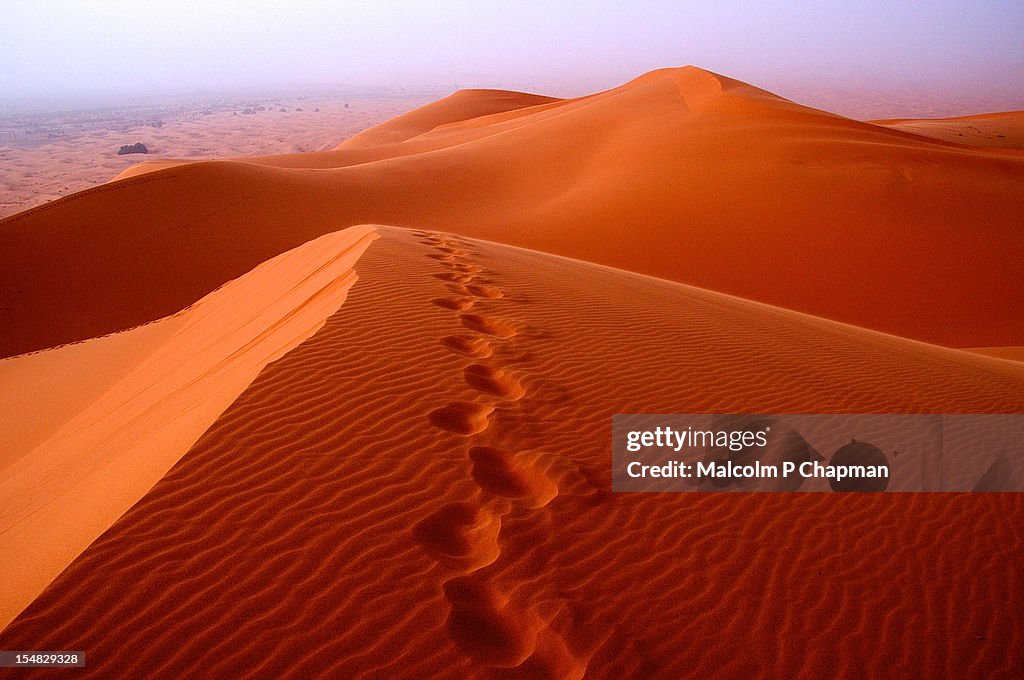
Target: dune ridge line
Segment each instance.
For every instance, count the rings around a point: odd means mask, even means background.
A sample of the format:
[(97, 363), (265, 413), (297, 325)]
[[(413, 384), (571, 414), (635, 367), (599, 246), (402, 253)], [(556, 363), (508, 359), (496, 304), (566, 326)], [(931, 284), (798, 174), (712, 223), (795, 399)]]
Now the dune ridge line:
[[(71, 561), (153, 486), (266, 366), (311, 337), (341, 305), (357, 278), (353, 265), (378, 236), (376, 226), (364, 225), (329, 233), (274, 258), (215, 291), (176, 316), (159, 321), (170, 330), (154, 344), (152, 326), (4, 361), (0, 367), (0, 376), (23, 375), (23, 380), (4, 381), (3, 400), (22, 406), (9, 417), (43, 418), (50, 407), (48, 391), (36, 389), (35, 370), (78, 372), (86, 361), (109, 371), (119, 360), (135, 364), (103, 392), (102, 376), (93, 377), (95, 400), (70, 417), (55, 422), (50, 436), (29, 451), (4, 450), (0, 459), (0, 496), (8, 500), (0, 512), (0, 580), (7, 585), (0, 596), (0, 627), (6, 625)], [(114, 360), (101, 361), (117, 342)], [(143, 358), (131, 341), (134, 334), (142, 346)], [(73, 353), (74, 361), (60, 361)]]
[(953, 347), (1021, 346), (1022, 325), (1006, 311), (1024, 307), (1024, 235), (1017, 227), (1024, 212), (1024, 150), (989, 145), (1014, 143), (1018, 115), (998, 116), (951, 134), (959, 143), (815, 110), (718, 74), (689, 67), (655, 71), (605, 92), (567, 100), (492, 91), (463, 91), (359, 134), (331, 151), (161, 165), (152, 172), (79, 194), (0, 222), (0, 355), (11, 355), (109, 333), (168, 315), (262, 262), (340, 226), (374, 223), (457, 233), (633, 271), (917, 340)]
[[(552, 678), (886, 678), (897, 668), (920, 669), (919, 677), (1017, 677), (1023, 573), (1016, 565), (1022, 494), (614, 494), (607, 474), (611, 416), (616, 413), (1014, 413), (1024, 407), (1024, 365), (890, 336), (671, 282), (434, 229), (380, 228), (379, 239), (358, 262), (361, 279), (317, 334), (264, 370), (152, 489), (83, 552), (0, 635), (4, 649), (88, 649), (92, 657), (83, 677), (186, 677), (198, 667), (208, 677)], [(736, 654), (751, 639), (772, 653)]]

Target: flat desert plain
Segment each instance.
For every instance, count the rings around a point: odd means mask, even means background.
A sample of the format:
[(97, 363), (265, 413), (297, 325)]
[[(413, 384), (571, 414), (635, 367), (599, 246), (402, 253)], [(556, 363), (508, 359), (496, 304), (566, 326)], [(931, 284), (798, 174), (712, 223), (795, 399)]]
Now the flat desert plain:
[(1024, 112), (951, 119), (864, 122), (804, 106), (713, 72), (687, 67), (651, 72), (612, 90), (572, 99), (493, 90), (463, 90), (364, 130), (327, 150), (262, 149), (219, 160), (164, 157), (117, 169), (112, 181), (9, 216), (0, 226), (0, 398), (7, 433), (0, 459), (0, 649), (86, 650), (88, 677), (643, 678), (1017, 678), (1024, 675), (1024, 580), (1021, 494), (624, 494), (611, 492), (611, 415), (618, 413), (1019, 413), (1024, 411)]
[[(164, 158), (205, 159), (326, 150), (362, 130), (436, 99), (439, 95), (356, 91), (347, 93), (332, 92), (270, 96), (266, 94), (176, 97), (153, 97), (145, 103), (103, 108), (70, 106), (0, 111), (0, 218), (102, 183), (143, 159)], [(145, 144), (148, 154), (117, 155), (122, 145)]]

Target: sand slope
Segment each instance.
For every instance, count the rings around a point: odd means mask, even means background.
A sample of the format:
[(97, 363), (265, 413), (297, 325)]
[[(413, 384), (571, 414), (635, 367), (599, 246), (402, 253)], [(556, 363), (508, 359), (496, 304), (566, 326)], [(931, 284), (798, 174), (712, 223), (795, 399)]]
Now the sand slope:
[[(637, 271), (939, 344), (982, 347), (1024, 344), (1024, 326), (1007, 311), (1024, 307), (1023, 152), (951, 143), (809, 109), (723, 76), (691, 67), (653, 72), (608, 92), (564, 101), (488, 91), (461, 93), (359, 136), (335, 151), (178, 166), (136, 176), (0, 221), (0, 354), (12, 354), (119, 330), (172, 313), (269, 257), (348, 224), (379, 223), (449, 230)], [(58, 284), (57, 271), (74, 289)], [(193, 263), (185, 277), (179, 263)]]
[(314, 336), (265, 370), (158, 484), (73, 563), (0, 636), (0, 648), (89, 649), (88, 677), (223, 677), (570, 678), (1015, 677), (1022, 667), (1020, 532), (1012, 518), (1024, 511), (1019, 494), (866, 496), (611, 494), (608, 471), (611, 414), (618, 412), (1019, 412), (1024, 406), (1024, 365), (921, 344), (664, 281), (458, 236), (380, 228), (381, 238), (356, 263), (360, 277), (344, 304)]
[(874, 121), (876, 124), (953, 143), (977, 146), (1024, 150), (1024, 111), (1013, 111), (948, 118), (922, 119), (899, 119)]
[[(191, 98), (141, 96), (146, 102), (106, 109), (89, 109), (81, 111), (28, 112), (6, 116), (0, 111), (0, 218), (108, 181), (112, 175), (128, 176), (157, 168), (213, 158), (306, 152), (334, 147), (345, 138), (435, 98), (427, 95), (313, 93), (272, 100), (262, 99), (267, 93), (250, 95), (258, 101), (218, 96)], [(120, 145), (145, 142), (150, 155), (116, 155)], [(241, 113), (259, 106), (251, 115)]]
[(971, 348), (970, 351), (984, 355), (1018, 361), (1024, 361), (1024, 347), (1020, 346), (1004, 346), (1002, 347), (980, 348)]
[(611, 416), (616, 413), (1021, 413), (1024, 409), (1024, 324), (1023, 151), (948, 139), (948, 130), (908, 121), (859, 122), (808, 108), (723, 76), (690, 67), (652, 72), (607, 92), (566, 100), (489, 90), (463, 91), (358, 135), (332, 151), (209, 162), (143, 164), (120, 179), (0, 221), (0, 357), (0, 406), (8, 413), (0, 476), (0, 649), (86, 649), (88, 677), (787, 678), (1022, 677), (1024, 573), (1019, 567), (1021, 494), (612, 494), (609, 468)]
[(6, 624), (91, 542), (153, 486), (267, 364), (279, 358), (314, 333), (338, 308), (356, 279), (352, 264), (376, 237), (371, 227), (358, 227), (322, 237), (271, 260), (207, 296), (178, 315), (110, 337), (0, 361), (0, 405), (5, 406), (5, 435), (0, 455), (0, 557), (0, 626)]
[(352, 136), (340, 145), (338, 149), (351, 149), (373, 147), (403, 142), (440, 126), (540, 105), (556, 103), (562, 100), (546, 96), (499, 90), (477, 90), (462, 90), (444, 99), (419, 108)]

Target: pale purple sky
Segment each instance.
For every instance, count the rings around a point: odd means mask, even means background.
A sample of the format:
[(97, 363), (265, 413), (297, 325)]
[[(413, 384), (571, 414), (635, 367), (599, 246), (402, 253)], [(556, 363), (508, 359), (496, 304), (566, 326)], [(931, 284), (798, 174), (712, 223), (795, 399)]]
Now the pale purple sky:
[(104, 95), (134, 90), (181, 92), (232, 87), (303, 86), (320, 83), (422, 88), (505, 87), (567, 96), (612, 87), (653, 68), (695, 64), (795, 98), (859, 96), (874, 92), (955, 101), (962, 107), (1002, 101), (1024, 106), (1024, 0), (968, 2), (949, 0), (833, 2), (664, 1), (514, 2), (419, 0), (334, 1), (310, 0), (8, 0), (0, 6), (0, 97), (10, 100), (38, 96)]

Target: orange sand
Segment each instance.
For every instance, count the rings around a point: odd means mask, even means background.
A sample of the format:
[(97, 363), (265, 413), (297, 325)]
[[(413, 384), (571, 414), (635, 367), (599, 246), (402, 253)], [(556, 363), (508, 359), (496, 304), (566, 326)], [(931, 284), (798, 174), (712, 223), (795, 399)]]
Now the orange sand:
[[(461, 93), (433, 106), (429, 121), (455, 120), (423, 134), (421, 117), (413, 116), (406, 140), (367, 147), (354, 140), (337, 151), (174, 166), (67, 197), (0, 222), (6, 237), (0, 245), (0, 304), (11, 331), (0, 338), (0, 354), (12, 354), (119, 330), (172, 313), (256, 264), (327, 231), (362, 222), (445, 229), (650, 274), (952, 347), (1024, 345), (1024, 324), (1004, 311), (1024, 307), (1024, 241), (1019, 220), (1024, 211), (1024, 151), (953, 144), (807, 109), (750, 86), (697, 69), (655, 71), (607, 93), (537, 106), (533, 95), (520, 95), (523, 108), (510, 111), (508, 97), (480, 94), (498, 113), (465, 120), (473, 93)], [(183, 278), (179, 262), (190, 262), (191, 274)], [(391, 127), (387, 138), (404, 136)]]
[[(5, 355), (44, 350), (0, 362), (4, 405), (34, 393), (41, 404), (13, 422), (23, 445), (0, 458), (1, 497), (64, 510), (59, 559), (32, 556), (13, 571), (9, 613), (32, 601), (0, 634), (0, 649), (87, 649), (90, 676), (487, 678), (1016, 677), (1024, 673), (1024, 573), (1020, 568), (1019, 495), (611, 494), (610, 417), (613, 413), (766, 412), (1018, 413), (1024, 410), (1024, 364), (1011, 359), (1023, 342), (1023, 151), (950, 141), (810, 110), (728, 78), (688, 68), (655, 72), (609, 92), (567, 101), (493, 91), (463, 92), (361, 134), (329, 152), (202, 163), (143, 165), (117, 181), (0, 222), (0, 348)], [(275, 351), (220, 334), (265, 306)], [(297, 320), (311, 294), (286, 282), (309, 272), (340, 295)], [(93, 519), (94, 500), (61, 494), (61, 479), (121, 498)], [(163, 412), (121, 398), (117, 387), (145, 382)], [(80, 460), (82, 432), (113, 445), (92, 460)], [(13, 552), (33, 540), (13, 523), (0, 534)], [(201, 418), (189, 407), (220, 396)], [(91, 485), (87, 468), (116, 474)], [(117, 447), (122, 427), (136, 437)]]
[(912, 120), (908, 119), (875, 121), (875, 123), (907, 132), (958, 144), (987, 147), (999, 147), (1009, 149), (1024, 150), (1024, 111), (1009, 112), (947, 118)]
[(988, 356), (997, 357), (1011, 360), (1024, 361), (1024, 346), (1006, 346), (1004, 347), (976, 348), (971, 348), (969, 351)]
[[(347, 137), (430, 100), (419, 95), (314, 94), (307, 96), (258, 97), (254, 100), (236, 96), (222, 100), (158, 100), (146, 106), (30, 114), (0, 118), (0, 218), (109, 181), (111, 177), (145, 160), (156, 163), (165, 158), (188, 158), (192, 160), (277, 153), (295, 153), (329, 149)], [(149, 155), (116, 155), (120, 146), (141, 141), (148, 147)], [(262, 104), (265, 110), (246, 115), (243, 110)]]
[(72, 560), (157, 482), (265, 366), (310, 337), (339, 306), (356, 278), (352, 265), (375, 237), (371, 229), (360, 227), (324, 236), (265, 263), (243, 277), (214, 292), (180, 314), (123, 333), (38, 353), (0, 361), (7, 429), (0, 466), (0, 497), (9, 499), (0, 510), (0, 580), (6, 585), (0, 595), (0, 625), (6, 624)]

